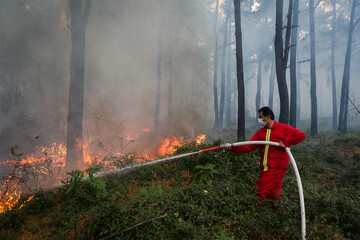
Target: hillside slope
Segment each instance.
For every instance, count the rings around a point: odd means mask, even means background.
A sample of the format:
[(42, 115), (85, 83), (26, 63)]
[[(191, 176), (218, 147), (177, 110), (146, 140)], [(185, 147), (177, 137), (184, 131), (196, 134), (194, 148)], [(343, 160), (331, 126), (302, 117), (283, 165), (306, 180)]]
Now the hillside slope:
[[(261, 207), (257, 202), (254, 194), (256, 190), (255, 183), (259, 174), (258, 163), (259, 159), (258, 151), (248, 154), (222, 153), (215, 157), (218, 152), (211, 152), (193, 156), (166, 163), (135, 169), (122, 174), (108, 176), (102, 179), (94, 178), (87, 181), (77, 181), (80, 177), (79, 172), (73, 172), (71, 181), (64, 188), (52, 193), (39, 193), (20, 210), (9, 211), (0, 215), (0, 239), (300, 239), (300, 220), (298, 192), (294, 173), (290, 165), (283, 183), (282, 200), (279, 210), (274, 210), (268, 201)], [(358, 203), (360, 196), (360, 137), (356, 135), (344, 135), (307, 140), (291, 149), (298, 165), (303, 184), (305, 199), (308, 239), (360, 239), (360, 207)], [(199, 150), (211, 146), (188, 144), (177, 150), (177, 154)]]

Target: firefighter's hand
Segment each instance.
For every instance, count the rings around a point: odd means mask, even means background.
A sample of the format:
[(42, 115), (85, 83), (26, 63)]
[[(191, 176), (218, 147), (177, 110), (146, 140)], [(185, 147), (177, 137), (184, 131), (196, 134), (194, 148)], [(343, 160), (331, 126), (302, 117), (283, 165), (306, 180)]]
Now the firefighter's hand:
[(233, 145), (234, 144), (226, 143), (221, 145), (220, 144), (220, 148), (225, 150), (230, 151)]
[(278, 146), (281, 148), (286, 148), (286, 147), (282, 141), (277, 142), (281, 145)]

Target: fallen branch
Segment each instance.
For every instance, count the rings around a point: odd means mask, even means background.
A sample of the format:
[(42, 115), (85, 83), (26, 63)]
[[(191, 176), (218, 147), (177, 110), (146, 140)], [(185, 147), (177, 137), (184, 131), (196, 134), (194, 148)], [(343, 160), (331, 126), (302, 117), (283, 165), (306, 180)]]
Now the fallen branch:
[(116, 236), (120, 234), (133, 229), (144, 224), (151, 222), (155, 220), (163, 218), (167, 216), (167, 213), (164, 214), (160, 216), (155, 217), (151, 219), (138, 223), (137, 224), (122, 231), (116, 234), (112, 235), (109, 236), (101, 239), (102, 240), (108, 239)]

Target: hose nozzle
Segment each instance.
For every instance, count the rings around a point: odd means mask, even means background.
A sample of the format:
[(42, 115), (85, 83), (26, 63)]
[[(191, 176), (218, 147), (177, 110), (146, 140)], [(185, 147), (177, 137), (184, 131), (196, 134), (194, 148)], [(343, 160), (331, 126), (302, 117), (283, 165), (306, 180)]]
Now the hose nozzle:
[(220, 148), (224, 150), (231, 150), (232, 147), (234, 147), (234, 144), (228, 143), (226, 143), (221, 145), (220, 144)]

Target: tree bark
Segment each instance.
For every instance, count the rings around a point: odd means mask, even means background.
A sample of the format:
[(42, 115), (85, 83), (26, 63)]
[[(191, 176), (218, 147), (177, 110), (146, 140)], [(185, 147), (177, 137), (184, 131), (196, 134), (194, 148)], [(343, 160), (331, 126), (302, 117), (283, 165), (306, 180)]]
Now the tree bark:
[[(173, 50), (174, 46), (170, 44), (168, 44), (167, 48), (168, 52), (167, 57), (167, 69), (168, 67), (167, 76), (167, 84), (168, 82), (167, 91), (167, 127), (171, 126), (173, 120), (172, 116), (173, 112), (173, 97), (174, 71), (174, 62), (173, 64), (174, 59), (173, 58), (174, 52)], [(164, 28), (167, 29), (165, 36), (166, 36), (168, 42), (171, 43), (174, 41), (174, 31), (178, 31), (170, 27), (169, 28), (172, 16), (168, 14), (162, 17), (164, 18), (167, 24), (168, 25)], [(164, 1), (161, 1), (161, 4), (164, 4)]]
[(342, 82), (341, 93), (340, 104), (339, 125), (339, 129), (337, 129), (343, 133), (347, 133), (347, 122), (349, 95), (350, 72), (351, 61), (352, 43), (352, 39), (354, 27), (355, 27), (354, 20), (355, 9), (357, 4), (357, 0), (353, 0), (353, 2), (351, 10), (350, 23), (348, 35), (347, 49), (346, 51), (344, 69)]
[(335, 0), (332, 0), (332, 8), (333, 6), (332, 13), (332, 22), (331, 41), (331, 72), (332, 92), (332, 97), (333, 109), (332, 128), (335, 129), (337, 128), (337, 105), (336, 86), (335, 66), (335, 35), (336, 15), (336, 5)]
[(241, 20), (241, 11), (240, 0), (234, 0), (234, 5), (235, 25), (236, 47), (236, 56), (237, 70), (238, 104), (238, 120), (237, 139), (238, 141), (245, 140), (245, 92), (244, 83), (243, 60), (242, 43)]
[(173, 54), (171, 46), (169, 49), (169, 60), (168, 64), (169, 70), (168, 89), (168, 98), (167, 119), (168, 124), (171, 124), (172, 118), (172, 105), (173, 99), (172, 101), (173, 83)]
[(67, 132), (67, 146), (66, 165), (65, 167), (67, 170), (78, 169), (83, 166), (83, 150), (82, 127), (83, 116), (84, 94), (84, 75), (85, 53), (85, 40), (86, 30), (91, 4), (91, 0), (85, 0), (81, 1), (77, 0), (71, 0), (70, 4), (71, 14), (71, 48), (70, 71), (70, 81), (69, 96), (68, 109)]
[[(229, 44), (229, 45), (227, 48), (228, 52), (227, 69), (226, 88), (226, 92), (225, 96), (226, 100), (225, 104), (226, 108), (225, 119), (226, 125), (229, 125), (231, 121), (231, 82), (232, 84), (231, 77), (231, 71), (232, 67), (231, 56), (232, 55), (231, 48), (231, 44)], [(231, 15), (230, 16), (229, 15), (230, 19), (228, 26), (228, 42), (231, 43), (231, 36), (232, 32), (231, 23)], [(231, 4), (229, 4), (229, 14), (231, 14), (231, 9)]]
[(332, 124), (332, 128), (335, 129), (337, 128), (337, 105), (336, 86), (335, 67), (335, 61), (334, 63), (335, 55), (335, 29), (334, 31), (336, 14), (335, 7), (335, 5), (334, 0), (332, 2), (333, 8), (333, 12), (332, 16), (333, 16), (332, 22), (331, 41), (331, 73), (332, 91), (332, 95), (333, 113)]
[(192, 65), (191, 63), (192, 68), (192, 72), (191, 70), (192, 76), (192, 82), (191, 99), (191, 103), (190, 101), (191, 108), (195, 113), (196, 109), (196, 81), (195, 77), (196, 73), (195, 64), (195, 57), (194, 50), (191, 50), (191, 59)]
[(309, 0), (309, 6), (310, 28), (310, 66), (311, 84), (310, 88), (311, 106), (311, 126), (310, 135), (315, 137), (318, 133), (317, 120), (317, 105), (316, 84), (316, 68), (315, 47), (315, 35), (314, 8), (314, 2), (313, 0)]
[(293, 17), (293, 21), (291, 35), (291, 40), (290, 61), (290, 89), (291, 93), (290, 96), (290, 125), (296, 128), (297, 110), (297, 93), (296, 66), (297, 45), (298, 31), (298, 14), (299, 0), (294, 0)]
[(223, 126), (224, 115), (225, 101), (225, 77), (225, 66), (226, 56), (227, 50), (226, 45), (228, 41), (228, 27), (229, 17), (229, 13), (226, 14), (226, 19), (224, 25), (224, 35), (222, 52), (221, 63), (221, 89), (220, 102), (219, 127), (222, 128)]
[(213, 86), (214, 102), (214, 106), (215, 120), (214, 129), (219, 128), (219, 115), (218, 98), (217, 79), (218, 58), (218, 39), (217, 28), (218, 16), (219, 0), (216, 1), (215, 18), (214, 27), (213, 27), (215, 38), (214, 60), (213, 80)]
[(162, 20), (159, 25), (159, 30), (158, 45), (157, 64), (157, 90), (155, 107), (154, 126), (154, 132), (157, 133), (159, 132), (160, 123), (159, 122), (160, 114), (160, 110), (161, 90), (161, 75), (162, 55), (162, 40), (161, 42), (162, 33), (161, 28)]
[(275, 44), (274, 42), (275, 47), (276, 71), (279, 93), (280, 99), (280, 111), (279, 122), (284, 123), (288, 123), (289, 119), (289, 97), (286, 80), (286, 71), (288, 59), (290, 39), (291, 24), (292, 14), (292, 6), (293, 0), (290, 0), (289, 3), (288, 17), (286, 30), (285, 41), (285, 47), (283, 50), (282, 27), (283, 4), (283, 0), (276, 0), (276, 23)]
[(257, 86), (256, 101), (255, 103), (256, 107), (255, 111), (256, 115), (256, 119), (258, 118), (257, 113), (257, 112), (260, 108), (261, 98), (261, 84), (262, 66), (262, 58), (260, 55), (258, 61), (257, 78)]
[(301, 110), (301, 90), (300, 86), (301, 76), (301, 65), (300, 63), (297, 67), (297, 79), (296, 77), (297, 83), (297, 110), (296, 108), (297, 114), (296, 112), (297, 121), (302, 117), (300, 116)]
[(275, 78), (275, 64), (274, 59), (271, 63), (270, 77), (269, 86), (269, 100), (268, 104), (269, 108), (273, 109), (273, 102), (274, 88), (275, 80), (274, 82)]

